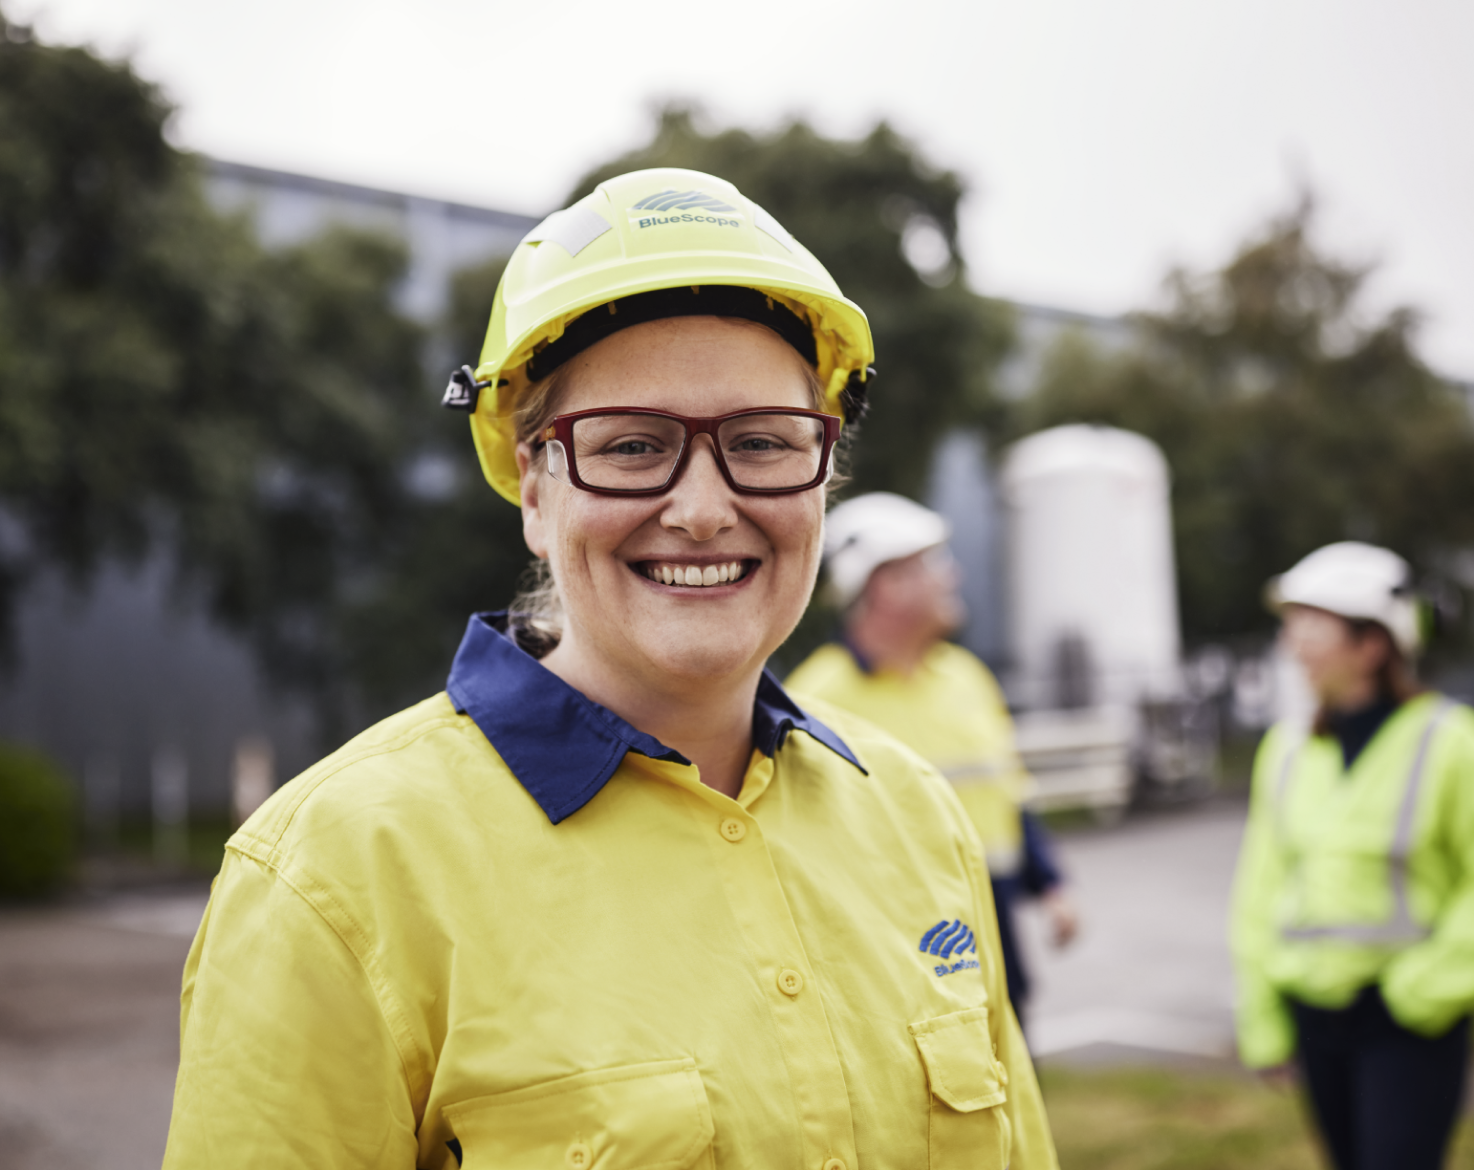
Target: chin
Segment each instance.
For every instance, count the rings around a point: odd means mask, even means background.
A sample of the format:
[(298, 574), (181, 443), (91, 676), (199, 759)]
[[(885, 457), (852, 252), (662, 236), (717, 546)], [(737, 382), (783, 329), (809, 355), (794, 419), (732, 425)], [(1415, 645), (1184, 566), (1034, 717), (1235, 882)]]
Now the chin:
[(767, 658), (761, 647), (746, 639), (712, 639), (709, 632), (694, 631), (691, 637), (673, 637), (668, 629), (664, 637), (651, 642), (647, 656), (655, 670), (665, 676), (696, 684), (728, 678), (751, 669), (754, 663), (760, 664)]

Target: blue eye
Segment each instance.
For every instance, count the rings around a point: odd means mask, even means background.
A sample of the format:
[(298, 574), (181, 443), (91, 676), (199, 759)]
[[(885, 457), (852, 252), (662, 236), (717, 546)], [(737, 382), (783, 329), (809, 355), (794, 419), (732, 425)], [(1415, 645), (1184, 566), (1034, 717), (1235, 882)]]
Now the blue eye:
[(649, 454), (655, 451), (654, 445), (644, 440), (628, 440), (611, 447), (611, 453), (620, 455), (633, 456)]

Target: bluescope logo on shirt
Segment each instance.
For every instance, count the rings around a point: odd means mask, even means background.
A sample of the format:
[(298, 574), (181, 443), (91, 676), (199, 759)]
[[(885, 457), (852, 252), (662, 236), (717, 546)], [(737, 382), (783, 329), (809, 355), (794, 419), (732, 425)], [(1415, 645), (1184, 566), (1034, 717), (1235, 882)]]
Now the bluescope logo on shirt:
[(648, 196), (629, 208), (630, 217), (640, 229), (674, 223), (705, 223), (736, 228), (740, 225), (740, 214), (735, 207), (716, 197), (695, 189), (682, 192), (669, 189)]
[[(976, 953), (976, 939), (973, 931), (959, 920), (948, 920), (944, 919), (927, 930), (920, 940), (919, 951), (941, 958), (945, 961), (934, 966), (934, 973), (938, 976), (944, 976), (962, 970), (979, 968), (978, 960), (966, 957), (967, 952)], [(957, 960), (951, 961), (955, 954)]]

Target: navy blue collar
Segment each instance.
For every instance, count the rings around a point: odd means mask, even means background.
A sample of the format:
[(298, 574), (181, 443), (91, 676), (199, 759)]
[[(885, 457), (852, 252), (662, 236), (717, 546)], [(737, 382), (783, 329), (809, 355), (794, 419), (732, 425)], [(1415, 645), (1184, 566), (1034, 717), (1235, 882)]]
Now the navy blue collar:
[(1344, 767), (1348, 771), (1382, 726), (1399, 706), (1398, 700), (1389, 695), (1381, 695), (1364, 707), (1354, 711), (1328, 712), (1325, 722), (1329, 733), (1337, 739), (1342, 750)]
[[(508, 633), (506, 613), (474, 614), (456, 655), (446, 689), (458, 712), (468, 714), (552, 823), (557, 824), (587, 804), (601, 790), (630, 750), (654, 759), (690, 764), (689, 760), (577, 691), (520, 648)], [(767, 757), (775, 756), (791, 730), (803, 731), (864, 772), (857, 758), (834, 732), (802, 711), (765, 669), (760, 680), (754, 705), (753, 742)]]

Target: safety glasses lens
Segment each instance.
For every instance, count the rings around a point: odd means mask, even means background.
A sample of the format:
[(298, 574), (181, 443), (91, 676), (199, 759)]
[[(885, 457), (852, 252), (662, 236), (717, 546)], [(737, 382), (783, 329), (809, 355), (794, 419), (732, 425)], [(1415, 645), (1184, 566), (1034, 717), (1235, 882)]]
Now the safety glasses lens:
[(686, 434), (684, 425), (676, 419), (640, 414), (605, 414), (576, 419), (572, 428), (572, 454), (579, 477), (590, 487), (616, 491), (641, 491), (661, 488), (669, 478), (682, 452)]
[(819, 474), (824, 444), (824, 427), (820, 420), (806, 416), (780, 413), (749, 414), (725, 421), (718, 429), (718, 442), (733, 480), (742, 487), (769, 490), (798, 487), (813, 482)]

